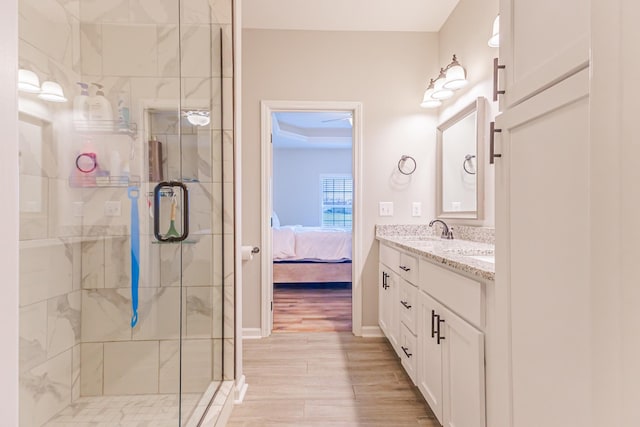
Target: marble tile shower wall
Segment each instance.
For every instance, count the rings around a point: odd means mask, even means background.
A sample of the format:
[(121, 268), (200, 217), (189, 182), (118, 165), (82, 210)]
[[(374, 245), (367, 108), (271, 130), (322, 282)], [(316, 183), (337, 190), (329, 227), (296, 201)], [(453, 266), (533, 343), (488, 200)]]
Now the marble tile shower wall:
[[(234, 336), (233, 189), (233, 152), (231, 0), (182, 0), (182, 23), (178, 34), (178, 0), (100, 1), (94, 0), (20, 0), (20, 66), (36, 72), (44, 80), (58, 80), (70, 100), (77, 92), (75, 81), (96, 82), (105, 85), (105, 96), (115, 105), (121, 91), (130, 98), (131, 120), (138, 123), (138, 135), (92, 136), (91, 148), (106, 165), (114, 150), (125, 160), (133, 153), (129, 173), (145, 177), (148, 129), (144, 129), (144, 108), (177, 109), (182, 89), (182, 107), (212, 109), (212, 122), (207, 128), (187, 129), (183, 138), (183, 177), (190, 179), (192, 243), (180, 246), (152, 244), (151, 223), (144, 198), (140, 202), (142, 234), (139, 323), (133, 331), (130, 326), (129, 201), (124, 188), (69, 188), (69, 178), (75, 157), (88, 141), (74, 133), (70, 104), (38, 106), (27, 99), (21, 118), (20, 147), (21, 228), (20, 330), (21, 426), (40, 426), (79, 396), (177, 392), (180, 321), (183, 321), (183, 391), (203, 392), (211, 380), (234, 378), (233, 363), (222, 364), (223, 356), (233, 361)], [(166, 158), (175, 158), (176, 139), (169, 131), (163, 134)], [(121, 202), (122, 216), (105, 217), (104, 204), (108, 201)], [(165, 174), (176, 177), (176, 164), (166, 161)], [(153, 183), (141, 183), (142, 196), (153, 190)], [(182, 261), (183, 288), (179, 288)], [(182, 70), (179, 66), (178, 54), (182, 54)], [(178, 50), (178, 36), (183, 40)]]

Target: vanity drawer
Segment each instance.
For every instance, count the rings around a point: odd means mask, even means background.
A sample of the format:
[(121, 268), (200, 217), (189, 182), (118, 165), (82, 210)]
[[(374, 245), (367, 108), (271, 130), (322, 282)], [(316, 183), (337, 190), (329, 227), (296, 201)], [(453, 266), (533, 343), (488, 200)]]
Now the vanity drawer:
[(403, 270), (399, 270), (400, 260), (400, 252), (393, 248), (384, 244), (380, 244), (379, 251), (379, 261), (384, 264), (395, 272), (399, 273)]
[(416, 334), (418, 300), (418, 288), (404, 280), (401, 280), (399, 291), (399, 307), (400, 319), (412, 333)]
[(417, 284), (419, 276), (418, 273), (418, 257), (401, 252), (399, 258), (399, 262), (398, 267), (400, 276), (404, 279), (414, 284)]
[(417, 343), (417, 339), (405, 325), (401, 323), (400, 328), (400, 356), (402, 365), (414, 384), (416, 384), (417, 378), (417, 352), (418, 348)]
[(425, 260), (421, 259), (419, 270), (419, 288), (477, 327), (482, 329), (484, 326), (484, 304), (482, 284)]

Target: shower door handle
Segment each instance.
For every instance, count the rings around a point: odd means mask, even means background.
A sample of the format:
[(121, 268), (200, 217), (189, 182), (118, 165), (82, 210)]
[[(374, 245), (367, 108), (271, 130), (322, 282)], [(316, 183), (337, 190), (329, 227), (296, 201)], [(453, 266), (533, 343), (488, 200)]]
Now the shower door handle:
[[(187, 186), (181, 182), (174, 181), (168, 182), (160, 182), (154, 189), (154, 204), (153, 211), (154, 233), (155, 238), (161, 242), (179, 242), (183, 241), (188, 237), (189, 231), (189, 198)], [(169, 194), (172, 198), (176, 197), (177, 192), (182, 193), (182, 200), (180, 204), (181, 208), (181, 214), (182, 224), (181, 233), (178, 233), (175, 227), (175, 211), (177, 208), (175, 199), (172, 199), (171, 214), (169, 229), (166, 233), (162, 234), (160, 230), (160, 204), (163, 194)]]

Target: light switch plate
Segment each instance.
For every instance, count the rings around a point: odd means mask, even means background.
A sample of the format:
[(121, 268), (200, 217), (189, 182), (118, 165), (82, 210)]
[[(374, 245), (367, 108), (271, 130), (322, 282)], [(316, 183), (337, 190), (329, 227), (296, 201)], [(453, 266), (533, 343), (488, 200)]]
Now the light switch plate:
[(412, 216), (415, 217), (420, 217), (421, 215), (421, 203), (419, 202), (413, 202), (412, 205)]
[(393, 211), (394, 207), (393, 206), (393, 202), (379, 202), (379, 216), (393, 216)]

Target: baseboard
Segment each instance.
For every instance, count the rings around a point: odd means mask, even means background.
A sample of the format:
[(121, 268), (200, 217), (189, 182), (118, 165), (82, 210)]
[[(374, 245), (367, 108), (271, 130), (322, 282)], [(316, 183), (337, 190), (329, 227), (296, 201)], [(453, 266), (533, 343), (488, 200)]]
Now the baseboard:
[(379, 326), (362, 326), (361, 330), (362, 334), (362, 337), (368, 338), (379, 337), (383, 337), (385, 336)]
[(242, 331), (242, 339), (258, 339), (262, 338), (262, 333), (261, 328), (243, 328)]
[(236, 382), (235, 393), (235, 397), (234, 404), (241, 404), (243, 401), (245, 395), (248, 388), (248, 384), (246, 383), (246, 379), (244, 375), (242, 375)]

